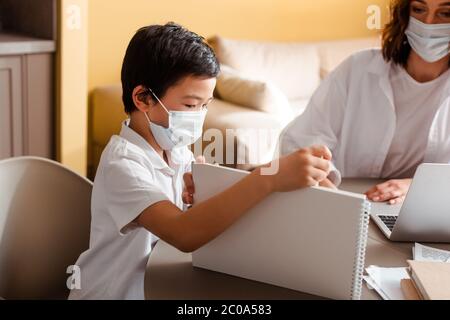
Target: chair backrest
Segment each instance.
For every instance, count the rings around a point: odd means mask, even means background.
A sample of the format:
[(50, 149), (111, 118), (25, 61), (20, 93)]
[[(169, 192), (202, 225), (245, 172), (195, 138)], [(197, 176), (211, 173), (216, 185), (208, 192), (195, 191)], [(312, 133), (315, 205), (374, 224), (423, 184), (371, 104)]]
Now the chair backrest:
[(90, 210), (92, 183), (86, 179), (52, 161), (31, 157), (25, 157), (0, 161), (0, 296), (6, 299), (67, 299), (69, 292), (66, 282), (70, 274), (66, 273), (69, 266), (74, 265), (80, 254), (89, 247), (90, 221), (91, 221)]

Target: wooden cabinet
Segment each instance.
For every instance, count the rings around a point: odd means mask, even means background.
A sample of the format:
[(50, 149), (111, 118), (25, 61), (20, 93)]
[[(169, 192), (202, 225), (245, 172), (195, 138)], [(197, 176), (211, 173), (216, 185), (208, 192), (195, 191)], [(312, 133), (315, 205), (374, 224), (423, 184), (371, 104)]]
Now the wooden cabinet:
[(43, 53), (13, 56), (0, 56), (0, 159), (28, 155), (50, 158), (54, 158), (54, 123), (53, 54)]
[(56, 41), (56, 0), (0, 0), (0, 160), (5, 158), (29, 155), (55, 159), (55, 99), (55, 63)]
[(21, 87), (22, 83), (21, 72), (21, 57), (0, 57), (0, 159), (23, 154), (23, 134), (22, 111), (22, 106)]

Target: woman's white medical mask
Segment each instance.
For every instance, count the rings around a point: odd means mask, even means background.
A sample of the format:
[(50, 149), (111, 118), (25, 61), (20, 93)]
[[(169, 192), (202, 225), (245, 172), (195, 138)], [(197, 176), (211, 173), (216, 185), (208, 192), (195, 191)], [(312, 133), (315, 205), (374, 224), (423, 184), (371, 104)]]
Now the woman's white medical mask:
[(149, 89), (151, 93), (167, 113), (169, 116), (169, 127), (167, 128), (154, 124), (148, 117), (147, 113), (144, 113), (148, 120), (150, 129), (156, 141), (163, 150), (169, 151), (175, 148), (180, 148), (194, 144), (196, 141), (202, 137), (204, 122), (208, 111), (205, 109), (201, 111), (169, 111), (157, 96)]
[(406, 33), (409, 43), (415, 52), (426, 61), (432, 63), (438, 61), (446, 56), (450, 53), (450, 23), (440, 24), (426, 24), (413, 17), (410, 17), (410, 21)]

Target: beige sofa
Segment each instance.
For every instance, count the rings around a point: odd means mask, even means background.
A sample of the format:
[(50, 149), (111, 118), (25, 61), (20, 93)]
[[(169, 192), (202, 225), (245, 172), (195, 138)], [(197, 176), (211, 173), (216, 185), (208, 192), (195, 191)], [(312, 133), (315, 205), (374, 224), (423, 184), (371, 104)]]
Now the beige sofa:
[[(233, 132), (223, 144), (224, 161), (228, 157), (228, 165), (245, 169), (269, 160), (273, 155), (279, 133), (288, 123), (303, 112), (320, 81), (352, 53), (368, 48), (380, 46), (379, 38), (370, 38), (310, 43), (267, 43), (252, 41), (239, 41), (214, 37), (210, 42), (225, 70), (236, 72), (238, 80), (242, 75), (244, 82), (235, 82), (235, 78), (223, 79), (219, 76), (217, 98), (211, 103), (204, 130), (215, 129), (216, 133), (221, 132), (226, 139), (226, 130)], [(90, 148), (89, 152), (90, 176), (94, 173), (102, 151), (112, 135), (120, 132), (120, 122), (126, 118), (121, 101), (121, 88), (118, 84), (95, 89), (90, 100)], [(260, 145), (257, 151), (258, 157), (250, 157), (253, 148), (251, 139), (245, 138), (245, 129), (270, 130), (272, 137)], [(218, 149), (207, 154), (208, 162), (216, 160)], [(254, 82), (245, 90), (248, 78)], [(204, 142), (202, 148), (208, 147), (208, 143)], [(243, 104), (236, 103), (241, 99)], [(225, 92), (224, 98), (220, 91)], [(253, 95), (259, 95), (256, 99)]]

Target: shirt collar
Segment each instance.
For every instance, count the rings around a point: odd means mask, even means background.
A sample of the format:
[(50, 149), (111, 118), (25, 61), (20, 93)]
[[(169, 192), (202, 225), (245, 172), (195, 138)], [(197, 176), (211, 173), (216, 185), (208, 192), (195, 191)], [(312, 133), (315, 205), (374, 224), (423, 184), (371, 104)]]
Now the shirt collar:
[[(377, 75), (380, 79), (380, 83), (382, 87), (386, 94), (393, 105), (393, 94), (391, 84), (389, 78), (390, 70), (395, 66), (393, 61), (386, 62), (382, 54), (374, 56), (376, 57), (369, 63), (368, 68), (368, 72)], [(450, 86), (450, 78), (449, 76), (444, 86), (444, 93), (449, 92)], [(443, 97), (444, 101), (449, 97), (444, 94)]]
[[(164, 171), (170, 175), (174, 175), (174, 169), (169, 166), (145, 139), (129, 127), (130, 120), (129, 119), (123, 122), (121, 131), (120, 136), (129, 142), (137, 146), (142, 149), (149, 158), (152, 164), (155, 169)], [(174, 161), (173, 156), (174, 152), (169, 152), (168, 155), (172, 161), (170, 161), (171, 165)]]
[(392, 61), (386, 62), (382, 54), (377, 54), (373, 60), (369, 63), (368, 67), (368, 71), (379, 76), (388, 77), (389, 73), (390, 70), (393, 62)]
[[(388, 78), (390, 70), (395, 67), (394, 63), (392, 60), (388, 62), (387, 63), (382, 54), (378, 54), (380, 55), (376, 55), (374, 59), (369, 63), (368, 67), (368, 71), (381, 77)], [(448, 77), (447, 81), (447, 85), (449, 85), (450, 83), (450, 77)], [(404, 67), (399, 65), (399, 67), (403, 68), (404, 70)], [(449, 70), (448, 69), (445, 73), (449, 72)]]

